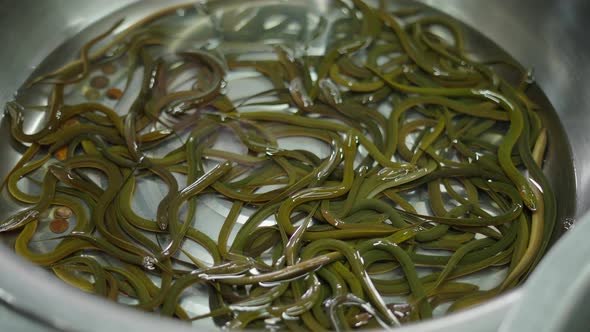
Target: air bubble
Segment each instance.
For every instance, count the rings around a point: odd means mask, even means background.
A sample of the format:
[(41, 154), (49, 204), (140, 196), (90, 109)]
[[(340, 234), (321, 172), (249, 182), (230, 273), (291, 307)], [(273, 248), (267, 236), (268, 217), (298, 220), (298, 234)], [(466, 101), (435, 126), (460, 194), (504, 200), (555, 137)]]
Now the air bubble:
[(278, 148), (269, 146), (270, 147), (266, 147), (265, 152), (266, 155), (270, 157), (271, 157), (280, 152), (280, 148), (279, 150)]
[(149, 256), (145, 256), (143, 259), (143, 267), (148, 270), (153, 271), (151, 270), (155, 270), (155, 265), (157, 262), (157, 260), (153, 257)]
[(365, 104), (370, 103), (374, 101), (374, 97), (371, 93), (371, 95), (367, 95), (362, 98), (362, 103)]
[(575, 219), (570, 217), (566, 217), (565, 219), (564, 217), (563, 224), (562, 222), (564, 230), (568, 231), (572, 229), (574, 227), (575, 223)]
[(535, 80), (534, 75), (534, 70), (535, 69), (531, 68), (527, 70), (526, 76), (525, 83), (529, 84), (533, 84)]

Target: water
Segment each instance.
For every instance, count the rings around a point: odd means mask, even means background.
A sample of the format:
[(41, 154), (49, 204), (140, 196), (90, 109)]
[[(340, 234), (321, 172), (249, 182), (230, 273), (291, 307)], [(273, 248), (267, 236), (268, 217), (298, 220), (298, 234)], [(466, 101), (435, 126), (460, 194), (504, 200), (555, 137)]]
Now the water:
[[(207, 4), (203, 2), (177, 11), (153, 24), (161, 27), (162, 33), (176, 36), (167, 51), (207, 50), (213, 54), (221, 66), (227, 69), (227, 60), (236, 57), (242, 60), (262, 60), (276, 59), (275, 45), (285, 45), (289, 62), (307, 55), (313, 56), (324, 55), (325, 47), (347, 37), (346, 25), (341, 22), (347, 11), (330, 1), (302, 1), (218, 1)], [(552, 183), (558, 199), (558, 221), (554, 239), (571, 227), (574, 201), (573, 168), (568, 150), (559, 148), (566, 140), (566, 135), (561, 131), (556, 114), (542, 91), (533, 85), (529, 92), (533, 101), (541, 107), (539, 114), (549, 131), (549, 143), (544, 170)], [(122, 57), (115, 72), (107, 75), (104, 69), (95, 70), (75, 88), (66, 90), (67, 103), (98, 101), (124, 114), (134, 98), (113, 99), (108, 97), (108, 89), (125, 89), (128, 83), (130, 91), (138, 91), (141, 81), (137, 74), (131, 82), (125, 82), (129, 74), (123, 70), (127, 64)], [(274, 87), (269, 80), (255, 71), (236, 70), (228, 72), (221, 84), (222, 91), (229, 99), (236, 100), (256, 94), (261, 95), (247, 102), (271, 102), (277, 100), (262, 93)], [(78, 51), (86, 41), (104, 31), (117, 19), (108, 17), (97, 22), (50, 54), (36, 69), (32, 77), (48, 72), (79, 56)], [(216, 240), (222, 224), (232, 205), (231, 201), (218, 199), (213, 195), (200, 196), (193, 226)], [(139, 182), (132, 208), (146, 218), (154, 220), (157, 206), (168, 189), (160, 182), (147, 177)], [(466, 48), (474, 59), (511, 59), (498, 46), (468, 26), (460, 26), (466, 37)], [(205, 287), (195, 286), (187, 291), (181, 302), (191, 316), (207, 313), (209, 293)], [(304, 149), (324, 158), (331, 152), (328, 145), (309, 138), (281, 140), (279, 147), (283, 149)], [(134, 21), (150, 13), (163, 4), (141, 3), (123, 9), (115, 15), (128, 18), (115, 32), (120, 32)], [(483, 289), (493, 288), (505, 275), (505, 268), (492, 268), (463, 278), (477, 284)], [(18, 101), (25, 105), (43, 105), (47, 103), (48, 85), (39, 85), (30, 89), (24, 88), (18, 92)], [(229, 132), (220, 132), (220, 138), (213, 149), (243, 154), (248, 150)], [(314, 103), (304, 90), (302, 80), (292, 80), (287, 89), (299, 97), (301, 108), (311, 107)], [(206, 81), (207, 77), (195, 72), (193, 76), (178, 77), (173, 83), (177, 90), (190, 89), (195, 82)], [(197, 244), (187, 241), (183, 248), (207, 264), (212, 264), (212, 259), (206, 250)], [(24, 126), (27, 132), (35, 131), (44, 121), (41, 112), (27, 111)], [(416, 191), (405, 197), (422, 213), (429, 213), (424, 191)], [(335, 104), (341, 104), (344, 100), (331, 81), (321, 81), (321, 85)], [(253, 108), (243, 107), (242, 111), (262, 109), (279, 112), (294, 112), (292, 108), (279, 104)], [(92, 87), (90, 80), (97, 76), (109, 76), (109, 86), (104, 88)], [(32, 249), (42, 251), (55, 247), (55, 240), (31, 243)], [(163, 153), (179, 146), (186, 137), (181, 134), (179, 138), (156, 152)], [(246, 207), (236, 221), (238, 225), (244, 223), (254, 210)], [(389, 10), (418, 5), (408, 1), (396, 1)], [(33, 239), (46, 239), (53, 236), (46, 228), (42, 228)], [(152, 257), (145, 257), (145, 268), (153, 271), (155, 261)], [(219, 162), (217, 157), (211, 155), (205, 166), (210, 169)], [(184, 112), (182, 105), (176, 105), (169, 113)], [(267, 226), (275, 224), (274, 215), (261, 224)], [(389, 105), (377, 105), (387, 115), (391, 111)], [(448, 39), (449, 31), (438, 29), (437, 33)], [(529, 84), (534, 77), (532, 69), (526, 77)], [(238, 230), (236, 226), (229, 237), (230, 244)], [(14, 236), (4, 236), (6, 242), (13, 243)], [(373, 96), (364, 96), (363, 101), (371, 103)], [(32, 191), (35, 186), (29, 183), (23, 189)], [(14, 206), (4, 195), (2, 203)], [(425, 7), (425, 15), (436, 11)], [(208, 319), (195, 324), (212, 324)], [(430, 269), (420, 269), (419, 274), (427, 273)], [(310, 77), (315, 78), (318, 73), (312, 72)], [(159, 241), (169, 241), (164, 235)], [(402, 301), (399, 297), (387, 301)], [(186, 179), (179, 175), (179, 183)], [(493, 212), (494, 206), (489, 205), (488, 209)], [(280, 151), (267, 151), (269, 155)], [(441, 314), (442, 306), (435, 314)], [(161, 131), (170, 130), (160, 126)]]

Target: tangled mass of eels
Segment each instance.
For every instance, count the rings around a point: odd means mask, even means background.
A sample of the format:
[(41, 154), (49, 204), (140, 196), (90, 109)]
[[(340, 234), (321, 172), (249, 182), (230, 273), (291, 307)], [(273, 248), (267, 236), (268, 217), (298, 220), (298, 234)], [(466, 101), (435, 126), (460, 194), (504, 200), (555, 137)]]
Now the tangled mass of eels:
[[(28, 87), (47, 90), (47, 106), (31, 106), (16, 99), (5, 106), (12, 137), (27, 150), (3, 182), (11, 197), (26, 208), (1, 222), (0, 231), (16, 234), (15, 251), (75, 287), (144, 310), (184, 320), (212, 319), (215, 324), (228, 328), (263, 328), (269, 324), (293, 330), (337, 330), (394, 326), (431, 317), (435, 309), (451, 312), (477, 304), (521, 283), (545, 251), (555, 223), (556, 201), (541, 168), (548, 138), (535, 103), (526, 96), (532, 75), (513, 62), (476, 61), (470, 58), (459, 23), (445, 16), (423, 14), (417, 9), (388, 10), (382, 1), (377, 8), (355, 0), (339, 3), (341, 16), (331, 23), (333, 37), (322, 54), (299, 53), (280, 41), (289, 38), (318, 38), (305, 29), (307, 16), (296, 13), (269, 27), (263, 22), (272, 10), (259, 9), (231, 15), (215, 28), (237, 47), (190, 47), (190, 38), (179, 44), (173, 22), (181, 16), (190, 21), (208, 5), (184, 5), (162, 10), (122, 30), (119, 22), (84, 45), (77, 59), (52, 72), (29, 81)], [(204, 197), (213, 197), (230, 205), (216, 239), (202, 231), (213, 221), (197, 218), (198, 202)], [(155, 180), (166, 190), (151, 219), (133, 207), (140, 182)], [(229, 98), (230, 75), (253, 72), (273, 87), (241, 98)], [(503, 281), (485, 290), (461, 277), (504, 266)], [(209, 313), (194, 313), (181, 305), (191, 288), (209, 292)], [(325, 156), (304, 145), (296, 149), (285, 148), (282, 140), (302, 137), (330, 148)], [(255, 36), (273, 57), (255, 58), (256, 46), (241, 54), (238, 49)], [(46, 119), (35, 133), (26, 133), (25, 117), (40, 110)], [(242, 154), (215, 147), (229, 135), (244, 149)], [(520, 76), (513, 82), (498, 74), (496, 67), (508, 68)], [(185, 248), (188, 243), (208, 251), (211, 262)], [(47, 251), (34, 250), (34, 243), (55, 243)], [(21, 181), (28, 181), (37, 191), (24, 190)], [(443, 38), (435, 28), (448, 32)], [(80, 102), (67, 101), (73, 94)], [(124, 99), (132, 101), (121, 110)]]

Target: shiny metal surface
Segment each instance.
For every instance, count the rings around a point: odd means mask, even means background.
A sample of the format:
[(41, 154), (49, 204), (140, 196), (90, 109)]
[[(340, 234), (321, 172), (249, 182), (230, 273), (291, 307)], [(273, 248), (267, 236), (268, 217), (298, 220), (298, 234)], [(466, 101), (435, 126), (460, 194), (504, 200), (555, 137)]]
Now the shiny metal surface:
[[(573, 151), (577, 190), (577, 212), (568, 217), (581, 217), (590, 205), (590, 150), (584, 147), (590, 143), (590, 112), (586, 111), (590, 108), (590, 51), (585, 41), (584, 22), (590, 15), (590, 3), (583, 0), (527, 0), (519, 1), (449, 0), (443, 1), (425, 0), (423, 1), (464, 21), (491, 38), (523, 64), (535, 68), (537, 81), (556, 109), (565, 128)], [(35, 1), (31, 0), (17, 1), (0, 0), (0, 41), (7, 46), (0, 53), (0, 104), (4, 103), (44, 57), (56, 47), (96, 20), (121, 7), (135, 1), (127, 0), (78, 1), (58, 0)], [(0, 279), (0, 298), (35, 315), (44, 317), (54, 325), (64, 330), (105, 331), (142, 330), (146, 331), (167, 330), (184, 331), (186, 326), (107, 303), (100, 299), (84, 295), (56, 281), (45, 272), (22, 261), (6, 248), (0, 248), (0, 258), (3, 262), (3, 275)], [(474, 309), (423, 324), (407, 327), (407, 331), (493, 331), (498, 327), (504, 315), (522, 295), (524, 290), (520, 289)], [(0, 175), (11, 167), (8, 162), (0, 163)], [(12, 160), (17, 156), (2, 153), (2, 161)], [(561, 142), (561, 149), (569, 149), (568, 144)], [(563, 241), (570, 241), (567, 236)]]
[[(521, 331), (521, 332), (546, 331), (587, 331), (590, 319), (587, 314), (590, 303), (589, 293), (590, 287), (590, 266), (587, 262), (590, 251), (590, 241), (587, 241), (587, 235), (590, 231), (590, 219), (573, 227), (575, 231), (570, 232), (564, 236), (563, 240), (558, 242), (553, 249), (545, 258), (523, 288), (523, 297), (512, 309), (507, 315), (500, 328), (500, 332)], [(543, 319), (538, 319), (539, 313), (543, 313)]]

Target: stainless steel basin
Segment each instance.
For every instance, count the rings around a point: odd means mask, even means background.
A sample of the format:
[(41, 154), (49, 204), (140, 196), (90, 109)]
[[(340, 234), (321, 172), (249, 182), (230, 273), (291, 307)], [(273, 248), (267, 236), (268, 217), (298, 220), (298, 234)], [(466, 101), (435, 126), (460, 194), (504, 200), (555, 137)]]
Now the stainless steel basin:
[[(553, 142), (566, 151), (571, 148), (575, 170), (575, 198), (565, 210), (573, 212), (562, 215), (560, 222), (567, 229), (573, 222), (582, 222), (590, 206), (590, 50), (586, 38), (586, 22), (590, 17), (590, 2), (583, 0), (523, 0), (519, 1), (451, 0), (442, 1), (422, 0), (427, 3), (469, 24), (497, 43), (524, 65), (535, 69), (535, 78), (556, 109), (569, 140), (569, 145), (565, 142)], [(0, 281), (0, 300), (20, 310), (28, 318), (66, 330), (97, 331), (119, 331), (132, 330), (155, 331), (171, 330), (180, 331), (192, 329), (188, 326), (166, 319), (144, 314), (83, 294), (60, 283), (46, 273), (15, 256), (10, 248), (0, 247), (0, 259), (3, 271)], [(0, 56), (0, 105), (7, 101), (43, 58), (60, 44), (75, 35), (94, 21), (135, 1), (131, 0), (71, 1), (67, 0), (21, 1), (0, 0), (0, 42), (3, 47)], [(526, 293), (522, 288), (473, 309), (431, 321), (407, 327), (405, 331), (491, 331), (497, 329), (506, 314)], [(0, 143), (0, 174), (5, 174), (17, 156), (16, 152), (7, 152)], [(559, 270), (560, 264), (571, 263), (569, 255), (559, 253), (549, 256), (554, 262), (543, 263), (543, 269), (550, 265)], [(579, 241), (580, 237), (566, 236), (560, 241)], [(569, 181), (565, 171), (562, 178), (553, 181)], [(4, 122), (0, 130), (7, 130)], [(534, 292), (540, 288), (529, 287)]]

